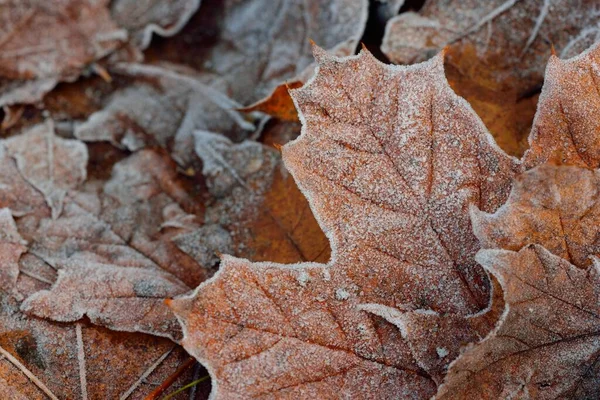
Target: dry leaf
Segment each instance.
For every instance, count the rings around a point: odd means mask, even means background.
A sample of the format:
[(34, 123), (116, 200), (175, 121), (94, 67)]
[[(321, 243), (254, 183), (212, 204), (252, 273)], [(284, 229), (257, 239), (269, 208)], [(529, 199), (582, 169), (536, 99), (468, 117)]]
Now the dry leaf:
[(10, 0), (2, 5), (0, 12), (1, 29), (0, 34), (0, 53), (3, 61), (0, 70), (2, 81), (0, 92), (0, 106), (37, 101), (60, 81), (76, 79), (86, 66), (113, 51), (127, 38), (127, 33), (112, 21), (107, 7), (109, 0), (94, 1), (90, 0), (43, 1), (37, 0)]
[(539, 245), (531, 245), (517, 252), (502, 250), (482, 250), (477, 257), (478, 261), (500, 281), (505, 291), (506, 309), (498, 327), (483, 341), (466, 352), (451, 365), (445, 382), (436, 398), (443, 399), (458, 399), (475, 398), (483, 400), (517, 398), (546, 399), (594, 399), (600, 390), (600, 338), (598, 333), (600, 326), (599, 290), (600, 286), (598, 259), (594, 258), (594, 264), (586, 270), (577, 268), (565, 260), (552, 254)]
[(277, 86), (270, 95), (263, 99), (246, 107), (239, 109), (241, 111), (246, 112), (259, 111), (268, 114), (273, 117), (283, 121), (299, 121), (297, 112), (288, 90), (300, 88), (304, 83), (300, 81), (292, 81), (285, 84)]
[(130, 78), (130, 85), (115, 92), (108, 98), (104, 109), (91, 115), (85, 123), (75, 128), (75, 136), (84, 141), (107, 141), (131, 151), (135, 151), (147, 146), (158, 146), (168, 149), (176, 161), (184, 166), (192, 162), (194, 145), (193, 130), (207, 130), (221, 133), (236, 140), (243, 139), (256, 129), (253, 124), (245, 120), (239, 112), (235, 111), (240, 105), (201, 82), (193, 76), (172, 68), (137, 64), (123, 64), (116, 65), (111, 71)]
[(198, 8), (202, 0), (178, 0), (166, 2), (154, 0), (116, 0), (111, 3), (111, 14), (118, 25), (127, 29), (131, 35), (131, 39), (137, 47), (144, 49), (149, 46), (153, 34), (167, 37), (172, 36), (179, 32)]
[(597, 169), (600, 165), (600, 122), (597, 117), (600, 113), (600, 44), (596, 44), (584, 53), (568, 60), (561, 60), (554, 56), (550, 58), (546, 72), (546, 81), (540, 97), (538, 109), (529, 139), (530, 148), (523, 157), (524, 168), (529, 168), (550, 161)]
[(592, 0), (564, 1), (535, 0), (453, 1), (428, 0), (419, 12), (408, 12), (400, 14), (388, 23), (382, 47), (383, 52), (395, 63), (410, 63), (426, 59), (437, 53), (443, 47), (448, 46), (447, 73), (449, 81), (458, 94), (467, 99), (494, 135), (500, 146), (511, 154), (521, 155), (526, 148), (525, 138), (535, 109), (535, 98), (543, 80), (544, 68), (554, 45), (561, 58), (574, 56), (588, 47), (598, 38), (600, 11)]
[[(242, 104), (250, 104), (265, 97), (277, 86), (301, 74), (312, 61), (309, 38), (330, 50), (341, 46), (354, 50), (363, 32), (367, 18), (368, 5), (366, 0), (336, 0), (332, 1), (318, 0), (287, 0), (274, 3), (268, 0), (203, 0), (200, 10), (185, 30), (177, 37), (155, 48), (154, 57), (176, 60), (193, 66), (206, 75), (206, 81), (218, 90)], [(188, 51), (191, 45), (196, 49), (192, 52)]]
[[(58, 278), (50, 290), (36, 293), (23, 303), (22, 309), (31, 314), (59, 321), (75, 321), (86, 315), (94, 322), (118, 330), (144, 332), (175, 339), (179, 337), (179, 329), (172, 314), (163, 304), (164, 298), (184, 293), (206, 278), (206, 270), (194, 260), (176, 247), (171, 238), (192, 228), (186, 225), (182, 228), (173, 222), (173, 212), (180, 217), (176, 221), (186, 221), (184, 209), (193, 212), (194, 202), (184, 188), (167, 156), (147, 150), (135, 154), (115, 165), (111, 179), (98, 189), (91, 182), (87, 191), (71, 191), (67, 197), (63, 214), (57, 219), (36, 216), (24, 217), (19, 220), (20, 231), (30, 241), (30, 251), (58, 270)], [(210, 247), (209, 255), (216, 250)]]
[(589, 266), (591, 262), (588, 256), (600, 254), (600, 244), (597, 231), (600, 215), (600, 204), (598, 204), (598, 193), (600, 186), (600, 170), (590, 170), (572, 166), (557, 166), (545, 165), (529, 171), (518, 177), (506, 204), (492, 214), (472, 210), (473, 230), (484, 248), (498, 248), (517, 251), (530, 244), (539, 244), (551, 252), (582, 268)]
[[(366, 396), (377, 398), (426, 397), (435, 393), (435, 383), (411, 350), (395, 327), (371, 313), (360, 311), (364, 303), (401, 309), (407, 311), (421, 309), (466, 316), (487, 306), (489, 292), (488, 281), (472, 259), (479, 246), (471, 231), (467, 208), (474, 203), (491, 211), (504, 202), (516, 162), (500, 151), (465, 101), (457, 97), (444, 79), (442, 55), (425, 64), (406, 68), (390, 67), (378, 62), (368, 52), (346, 59), (337, 59), (316, 48), (319, 71), (311, 83), (292, 93), (306, 126), (300, 138), (284, 147), (284, 160), (311, 204), (318, 221), (332, 242), (332, 257), (329, 264), (306, 263), (293, 265), (254, 263), (225, 256), (216, 277), (200, 286), (195, 295), (170, 302), (185, 328), (184, 347), (208, 368), (214, 380), (214, 399), (259, 396), (280, 398)], [(447, 347), (455, 348), (454, 338), (447, 338)]]
[[(141, 398), (153, 388), (146, 384), (133, 387), (137, 380), (146, 370), (151, 380), (161, 380), (172, 373), (187, 355), (167, 340), (139, 334), (114, 333), (85, 323), (74, 325), (58, 324), (35, 318), (29, 318), (19, 311), (19, 301), (22, 296), (27, 296), (48, 286), (45, 282), (54, 276), (53, 269), (32, 254), (20, 255), (26, 251), (25, 242), (20, 236), (8, 209), (1, 209), (0, 214), (0, 248), (2, 252), (2, 272), (0, 276), (0, 350), (2, 357), (0, 364), (0, 394), (6, 399), (46, 399), (53, 395), (59, 398), (86, 398), (85, 392), (91, 398), (117, 398), (132, 388), (132, 398)], [(164, 354), (164, 359), (154, 371), (151, 367)]]

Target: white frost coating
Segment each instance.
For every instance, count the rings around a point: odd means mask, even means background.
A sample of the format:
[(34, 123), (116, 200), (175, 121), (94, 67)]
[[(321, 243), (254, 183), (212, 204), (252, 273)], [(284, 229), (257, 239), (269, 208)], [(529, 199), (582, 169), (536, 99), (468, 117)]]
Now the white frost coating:
[(346, 300), (350, 297), (350, 293), (346, 290), (342, 288), (338, 288), (337, 290), (336, 288), (335, 295), (336, 299), (341, 301)]
[(310, 277), (305, 270), (301, 270), (298, 274), (298, 276), (297, 278), (299, 283), (302, 287), (306, 287), (307, 283), (310, 282)]
[(439, 358), (443, 358), (447, 356), (449, 354), (448, 350), (442, 347), (437, 347), (436, 349), (437, 355), (438, 353)]
[(87, 385), (87, 374), (85, 356), (85, 352), (83, 340), (82, 327), (81, 323), (76, 323), (76, 334), (77, 346), (78, 350), (77, 354), (79, 366), (79, 374), (82, 400), (88, 400)]
[(111, 6), (113, 16), (119, 24), (130, 30), (135, 39), (137, 46), (143, 50), (148, 47), (152, 39), (152, 35), (155, 34), (165, 37), (173, 36), (181, 30), (200, 6), (202, 0), (178, 0), (166, 2), (151, 0), (116, 0)]

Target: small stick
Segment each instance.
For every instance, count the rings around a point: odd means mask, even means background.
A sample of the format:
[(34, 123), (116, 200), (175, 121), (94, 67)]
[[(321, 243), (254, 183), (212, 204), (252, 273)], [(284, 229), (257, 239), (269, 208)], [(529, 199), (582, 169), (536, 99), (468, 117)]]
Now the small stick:
[(0, 353), (14, 365), (30, 379), (32, 383), (33, 383), (42, 391), (52, 400), (59, 400), (40, 380), (10, 353), (0, 346)]
[(196, 359), (190, 356), (182, 365), (159, 386), (147, 396), (146, 396), (144, 400), (155, 400), (177, 380), (184, 372), (196, 363)]
[(83, 400), (88, 400), (87, 390), (86, 369), (85, 358), (85, 354), (83, 340), (82, 331), (82, 327), (80, 323), (76, 323), (76, 331), (78, 351), (79, 370), (81, 391)]
[(144, 380), (171, 354), (175, 347), (174, 345), (173, 347), (160, 356), (140, 377), (118, 400), (126, 400)]

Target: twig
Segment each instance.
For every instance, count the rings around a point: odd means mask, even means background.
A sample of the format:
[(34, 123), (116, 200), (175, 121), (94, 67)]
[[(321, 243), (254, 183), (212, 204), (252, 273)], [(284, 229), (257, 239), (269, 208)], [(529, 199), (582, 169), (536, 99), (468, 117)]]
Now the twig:
[(189, 388), (196, 388), (196, 385), (210, 378), (208, 375), (193, 381), (177, 390), (164, 397), (162, 400), (167, 400), (180, 393)]
[(168, 357), (175, 348), (175, 345), (173, 347), (160, 356), (139, 378), (118, 400), (126, 400), (149, 375)]
[(40, 380), (10, 353), (0, 346), (0, 352), (3, 356), (20, 370), (25, 375), (29, 378), (32, 383), (33, 383), (51, 399), (54, 400), (59, 400)]
[(81, 391), (83, 400), (88, 400), (86, 373), (85, 354), (82, 333), (82, 328), (81, 323), (76, 323), (76, 331), (78, 351), (79, 371)]
[(158, 387), (147, 396), (146, 396), (144, 400), (155, 400), (177, 380), (184, 372), (196, 363), (195, 358), (190, 357), (171, 375)]

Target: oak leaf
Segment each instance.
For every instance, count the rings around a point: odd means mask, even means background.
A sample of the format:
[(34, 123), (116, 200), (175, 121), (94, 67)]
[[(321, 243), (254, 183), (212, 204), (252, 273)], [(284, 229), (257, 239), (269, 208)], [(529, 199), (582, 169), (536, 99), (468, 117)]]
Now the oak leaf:
[[(392, 67), (379, 63), (367, 52), (342, 60), (315, 49), (319, 68), (316, 76), (304, 87), (292, 92), (304, 123), (302, 136), (283, 148), (284, 161), (305, 194), (323, 230), (331, 240), (332, 254), (329, 264), (304, 263), (293, 265), (257, 263), (225, 256), (214, 278), (202, 284), (192, 296), (170, 301), (184, 328), (183, 346), (209, 369), (214, 381), (214, 399), (256, 396), (285, 398), (362, 396), (375, 398), (426, 397), (435, 393), (435, 382), (417, 353), (413, 353), (395, 326), (361, 307), (374, 304), (369, 311), (390, 307), (406, 311), (421, 309), (464, 317), (488, 306), (489, 283), (472, 258), (480, 246), (471, 232), (468, 209), (471, 203), (493, 212), (507, 197), (510, 181), (518, 163), (499, 150), (475, 114), (464, 101), (455, 95), (443, 76), (443, 54), (424, 64), (404, 68)], [(448, 348), (460, 346), (447, 338)]]
[(451, 364), (447, 377), (436, 398), (441, 399), (455, 399), (474, 398), (483, 399), (518, 398), (555, 399), (587, 399), (596, 397), (600, 388), (598, 376), (600, 369), (600, 336), (599, 295), (600, 281), (598, 260), (594, 256), (593, 263), (586, 269), (580, 269), (537, 245), (531, 245), (516, 252), (501, 250), (482, 250), (477, 256), (479, 263), (496, 276), (503, 286), (506, 308), (497, 328), (484, 340), (467, 351)]

